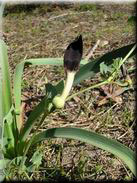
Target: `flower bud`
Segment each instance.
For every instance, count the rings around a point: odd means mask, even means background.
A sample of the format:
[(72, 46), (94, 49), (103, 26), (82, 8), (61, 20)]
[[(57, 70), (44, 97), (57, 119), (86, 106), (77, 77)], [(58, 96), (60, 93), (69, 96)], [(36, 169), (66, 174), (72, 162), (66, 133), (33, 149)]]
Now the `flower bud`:
[(64, 57), (64, 67), (66, 71), (77, 71), (82, 57), (83, 51), (83, 44), (82, 37), (81, 35), (75, 39), (72, 43), (70, 43), (65, 52)]
[(52, 103), (57, 108), (63, 108), (65, 103), (65, 101), (67, 97), (68, 96), (73, 84), (74, 78), (77, 70), (78, 70), (81, 59), (82, 58), (83, 48), (82, 36), (81, 35), (75, 39), (72, 43), (70, 43), (65, 52), (64, 57), (64, 66), (67, 76), (64, 88), (62, 94), (59, 96), (55, 96)]
[(61, 96), (55, 96), (52, 102), (54, 105), (55, 107), (56, 105), (56, 109), (57, 108), (60, 109), (58, 108), (63, 108), (65, 103), (64, 97), (63, 99)]

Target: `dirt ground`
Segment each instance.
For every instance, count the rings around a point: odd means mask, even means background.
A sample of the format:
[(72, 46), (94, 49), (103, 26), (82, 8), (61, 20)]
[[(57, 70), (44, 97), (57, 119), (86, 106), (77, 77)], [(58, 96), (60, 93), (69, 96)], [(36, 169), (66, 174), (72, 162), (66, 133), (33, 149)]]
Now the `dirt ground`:
[[(78, 4), (74, 4), (45, 4), (29, 6), (25, 5), (8, 5), (5, 10), (4, 25), (5, 40), (8, 46), (8, 52), (11, 71), (11, 76), (13, 77), (14, 70), (17, 64), (21, 62), (25, 58), (63, 57), (65, 48), (78, 35), (82, 33), (84, 45), (84, 50), (83, 59), (88, 53), (89, 49), (95, 45), (98, 40), (101, 41), (94, 53), (93, 58), (97, 58), (107, 52), (125, 45), (135, 42), (135, 27), (134, 23), (128, 21), (129, 17), (135, 14), (135, 4)], [(35, 179), (42, 180), (46, 179), (48, 181), (64, 179), (75, 180), (118, 180), (122, 179), (127, 180), (131, 180), (133, 176), (129, 169), (117, 158), (111, 154), (97, 148), (78, 141), (62, 139), (44, 141), (36, 147), (40, 152), (44, 152), (41, 166), (35, 172), (28, 174), (19, 175), (17, 169), (9, 168), (11, 178), (32, 180)], [(92, 130), (98, 133), (116, 140), (135, 150), (134, 130), (135, 120), (135, 91), (127, 91), (120, 95), (123, 104), (119, 104), (111, 100), (107, 104), (96, 107), (100, 96), (101, 89), (93, 89), (67, 102), (63, 110), (58, 110), (46, 119), (40, 130), (55, 127), (78, 127), (89, 130)], [(45, 66), (25, 68), (22, 86), (22, 96), (32, 97), (42, 95), (42, 89), (47, 80), (53, 84), (58, 83), (64, 76), (64, 70), (62, 66), (59, 67)], [(73, 93), (81, 88), (83, 88), (99, 81), (100, 77), (98, 76), (85, 81), (73, 88)], [(26, 111), (25, 120), (30, 111), (37, 103), (32, 102)], [(129, 73), (133, 81), (135, 76), (135, 71)], [(30, 157), (33, 152), (34, 147), (30, 151)], [(129, 64), (126, 65), (130, 68)]]

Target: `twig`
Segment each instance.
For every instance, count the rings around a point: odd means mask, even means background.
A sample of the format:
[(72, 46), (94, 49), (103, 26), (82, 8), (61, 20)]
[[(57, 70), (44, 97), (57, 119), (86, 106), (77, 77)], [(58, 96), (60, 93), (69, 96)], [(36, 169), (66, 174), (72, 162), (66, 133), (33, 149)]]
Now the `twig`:
[(121, 164), (125, 170), (128, 176), (130, 177), (130, 173), (128, 171), (126, 167), (121, 160), (117, 158), (117, 159)]
[(104, 116), (107, 112), (108, 114), (110, 110), (111, 111), (117, 104), (116, 102), (114, 105), (110, 107), (107, 111), (104, 112), (102, 116)]
[(127, 74), (127, 70), (124, 64), (123, 64), (120, 69), (122, 74), (123, 78), (126, 78)]
[(49, 18), (48, 21), (54, 20), (54, 19), (58, 18), (69, 15), (68, 13), (65, 13), (63, 14)]
[(70, 13), (66, 13), (56, 16), (54, 16), (48, 19), (48, 21), (49, 21), (59, 18), (70, 15), (81, 14), (86, 13), (90, 13), (90, 11), (86, 11), (88, 12), (80, 12), (72, 13), (74, 12)]
[(126, 132), (116, 139), (118, 140), (125, 136), (129, 131), (128, 129)]
[(91, 47), (88, 54), (85, 58), (87, 60), (88, 60), (92, 57), (93, 53), (96, 49), (98, 46), (100, 42), (100, 40), (98, 40), (92, 49)]

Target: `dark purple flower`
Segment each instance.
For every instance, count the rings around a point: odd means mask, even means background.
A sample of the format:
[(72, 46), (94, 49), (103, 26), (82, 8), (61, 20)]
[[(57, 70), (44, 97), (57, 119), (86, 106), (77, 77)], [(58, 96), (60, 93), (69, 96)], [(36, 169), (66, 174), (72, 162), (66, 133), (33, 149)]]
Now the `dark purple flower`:
[(66, 71), (77, 71), (79, 67), (80, 62), (82, 57), (83, 51), (83, 44), (82, 37), (81, 35), (75, 39), (72, 43), (70, 43), (65, 52), (64, 57), (64, 67)]

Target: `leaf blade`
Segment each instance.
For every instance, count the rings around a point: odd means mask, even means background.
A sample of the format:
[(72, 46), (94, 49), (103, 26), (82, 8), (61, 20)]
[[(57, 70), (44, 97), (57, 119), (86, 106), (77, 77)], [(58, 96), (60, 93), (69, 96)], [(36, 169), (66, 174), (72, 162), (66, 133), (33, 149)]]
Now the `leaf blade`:
[[(119, 57), (120, 58), (124, 58), (133, 47), (136, 44), (134, 43), (129, 45), (128, 45), (112, 51), (108, 53), (105, 54), (99, 58), (95, 59), (96, 60), (91, 61), (80, 68), (80, 69), (76, 74), (74, 81), (74, 85), (75, 85), (86, 79), (88, 79), (90, 77), (94, 77), (96, 73), (97, 74), (100, 70), (100, 65), (103, 61), (105, 63), (103, 64), (109, 65), (113, 63), (113, 60)], [(134, 55), (135, 55), (136, 51), (135, 49), (134, 51), (130, 56), (130, 57)]]
[(91, 131), (83, 130), (85, 129), (75, 128), (52, 128), (42, 132), (35, 136), (31, 145), (35, 145), (34, 144), (46, 139), (51, 138), (68, 138), (82, 141), (90, 144), (100, 148), (113, 154), (120, 158), (123, 162), (127, 165), (134, 175), (136, 175), (136, 169), (135, 171), (136, 163), (136, 157), (134, 152), (133, 151), (122, 144), (116, 141), (117, 140), (110, 139), (104, 136)]
[(0, 40), (0, 59), (1, 63), (2, 75), (2, 99), (3, 97), (2, 101), (3, 105), (2, 109), (3, 111), (3, 115), (6, 115), (9, 111), (12, 104), (11, 86), (11, 80), (9, 70), (8, 57), (7, 53), (7, 49), (6, 45), (3, 40)]
[(25, 141), (30, 132), (34, 125), (36, 121), (40, 116), (40, 115), (45, 113), (47, 110), (47, 116), (49, 112), (50, 113), (52, 111), (48, 111), (48, 109), (49, 105), (54, 97), (54, 95), (55, 97), (57, 93), (55, 87), (50, 84), (47, 84), (48, 92), (48, 93), (41, 101), (34, 109), (31, 113), (26, 122), (22, 130), (21, 131), (20, 135), (19, 137), (20, 141)]

